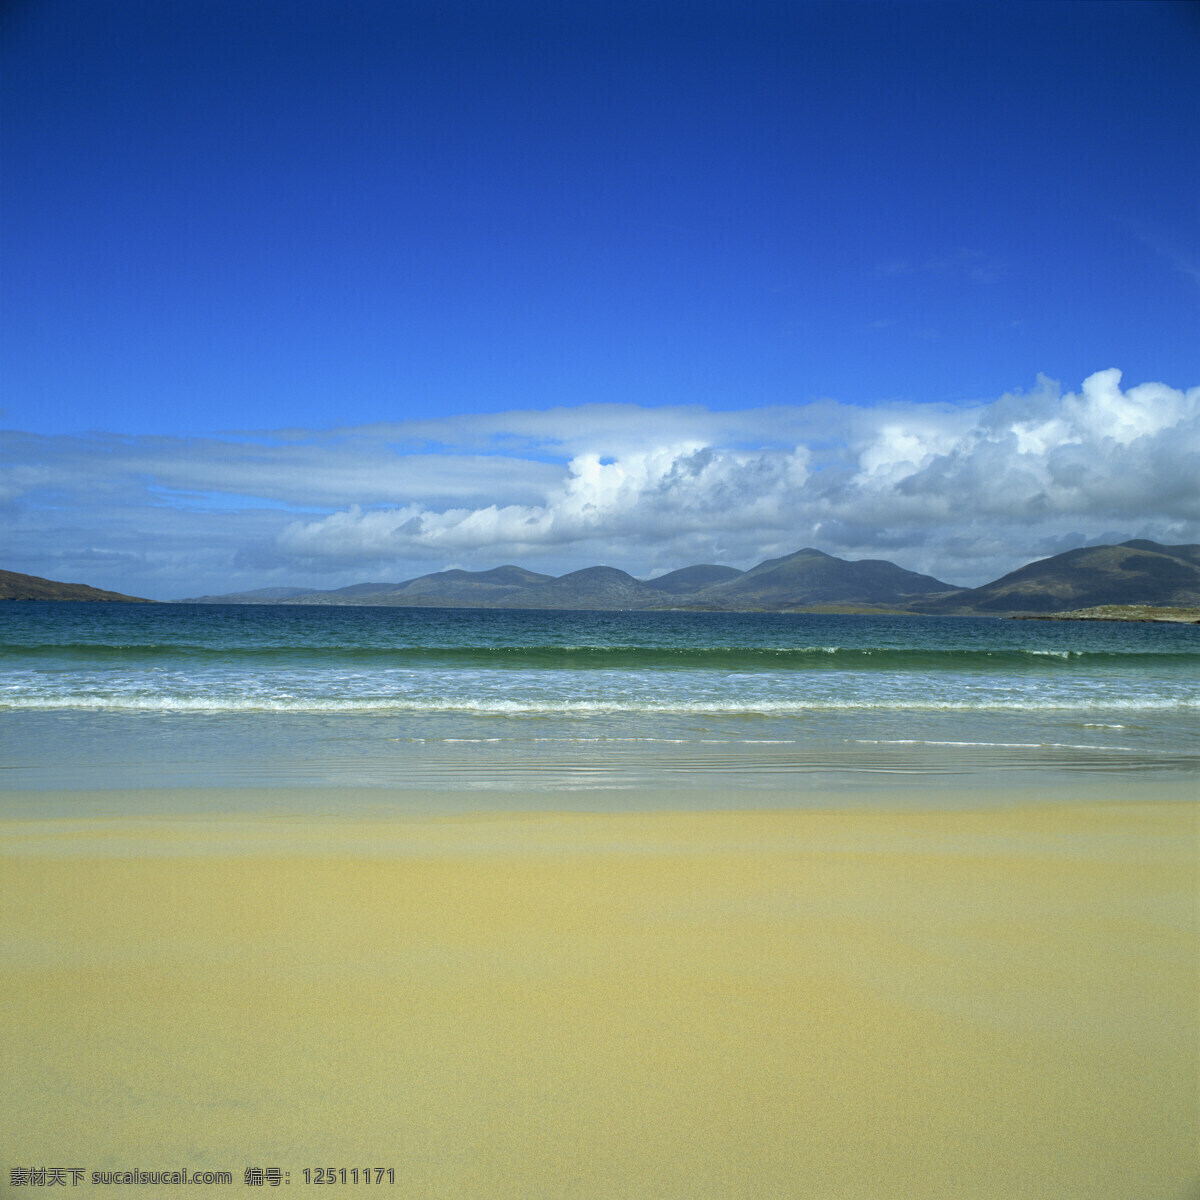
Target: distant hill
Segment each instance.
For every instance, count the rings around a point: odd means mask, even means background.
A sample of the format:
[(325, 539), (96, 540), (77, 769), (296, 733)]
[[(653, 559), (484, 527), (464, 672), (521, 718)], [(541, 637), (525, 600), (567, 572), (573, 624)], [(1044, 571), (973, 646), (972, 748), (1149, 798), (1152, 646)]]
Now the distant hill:
[(921, 611), (934, 613), (971, 614), (1048, 613), (1107, 605), (1145, 605), (1169, 607), (1191, 607), (1200, 605), (1200, 545), (1165, 546), (1146, 540), (1133, 540), (1117, 545), (1080, 548), (1026, 565), (986, 585), (921, 605)]
[(480, 572), (470, 572), (457, 569), (420, 577), (398, 586), (397, 594), (401, 603), (444, 606), (484, 604), (501, 605), (526, 589), (553, 581), (554, 577), (509, 565)]
[(956, 592), (954, 585), (912, 572), (884, 560), (847, 561), (807, 547), (791, 555), (762, 563), (734, 579), (708, 587), (701, 593), (706, 601), (721, 608), (778, 610), (825, 605), (847, 605), (904, 607), (915, 598)]
[(743, 576), (745, 572), (733, 567), (704, 564), (679, 569), (644, 582), (651, 588), (673, 595), (688, 595), (713, 585), (727, 582), (738, 577)]
[(609, 566), (593, 566), (557, 578), (511, 565), (476, 572), (454, 569), (399, 582), (364, 583), (332, 590), (276, 589), (201, 598), (197, 602), (536, 609), (891, 612), (936, 615), (1007, 615), (1047, 613), (1112, 604), (1187, 607), (1200, 605), (1200, 546), (1161, 546), (1145, 540), (1076, 550), (1035, 562), (977, 589), (964, 589), (884, 560), (844, 560), (812, 548), (765, 561), (747, 571), (715, 564), (692, 565), (646, 581)]
[(155, 603), (146, 599), (98, 589), (84, 584), (64, 583), (14, 572), (0, 571), (0, 600), (33, 600), (79, 602), (94, 602), (98, 601), (142, 603)]
[(246, 592), (192, 597), (175, 601), (175, 603), (192, 603), (255, 604), (277, 602), (288, 602), (305, 595), (312, 594), (313, 589), (294, 587), (269, 587)]
[(573, 608), (642, 609), (662, 604), (662, 593), (621, 570), (605, 566), (597, 566), (580, 570), (521, 590), (514, 599), (522, 601), (521, 607), (544, 608)]
[(177, 602), (184, 603), (275, 603), (331, 605), (385, 605), (455, 607), (496, 606), (523, 588), (553, 580), (553, 576), (533, 572), (520, 567), (508, 565), (477, 572), (454, 569), (398, 582), (368, 582), (326, 591), (302, 588), (277, 588), (192, 598)]

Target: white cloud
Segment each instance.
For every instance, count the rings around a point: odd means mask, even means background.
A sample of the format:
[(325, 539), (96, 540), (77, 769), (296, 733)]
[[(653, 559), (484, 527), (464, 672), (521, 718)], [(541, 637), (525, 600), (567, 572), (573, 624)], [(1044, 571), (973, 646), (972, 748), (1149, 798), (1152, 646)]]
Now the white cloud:
[(594, 453), (581, 454), (567, 463), (565, 475), (542, 504), (454, 508), (436, 512), (410, 505), (381, 511), (364, 511), (357, 507), (312, 521), (294, 521), (279, 536), (280, 545), (298, 556), (381, 557), (423, 551), (485, 551), (505, 556), (603, 539), (670, 540), (687, 531), (742, 529), (749, 520), (764, 528), (784, 528), (787, 495), (804, 486), (807, 452), (802, 448), (756, 454), (722, 451), (694, 442), (610, 458)]
[(1122, 390), (1119, 370), (1097, 371), (1072, 394), (1040, 375), (1033, 389), (969, 406), (890, 404), (864, 409), (834, 402), (720, 413), (693, 406), (647, 409), (632, 405), (593, 405), (323, 431), (293, 431), (196, 439), (9, 435), (0, 490), (10, 536), (9, 568), (163, 596), (295, 582), (329, 587), (365, 579), (399, 579), (454, 563), (478, 570), (510, 560), (555, 573), (603, 561), (643, 575), (698, 561), (753, 562), (810, 544), (846, 557), (886, 557), (959, 583), (979, 583), (1042, 553), (1117, 536), (1200, 542), (1200, 386), (1184, 391), (1151, 381)]

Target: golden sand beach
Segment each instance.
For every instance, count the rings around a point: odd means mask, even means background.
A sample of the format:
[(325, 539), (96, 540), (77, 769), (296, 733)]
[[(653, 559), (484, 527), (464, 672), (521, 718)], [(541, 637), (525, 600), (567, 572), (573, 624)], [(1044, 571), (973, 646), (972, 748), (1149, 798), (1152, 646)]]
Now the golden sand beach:
[[(229, 1170), (240, 1193), (246, 1167), (277, 1168), (306, 1192), (304, 1169), (394, 1167), (394, 1197), (709, 1198), (1183, 1200), (1200, 1188), (1200, 958), (1197, 950), (1198, 812), (1183, 792), (1160, 788), (1150, 802), (1041, 802), (897, 809), (455, 815), (372, 820), (333, 817), (8, 820), (1, 839), (3, 1188), (17, 1166)], [(108, 1194), (183, 1195), (189, 1188), (125, 1186)]]

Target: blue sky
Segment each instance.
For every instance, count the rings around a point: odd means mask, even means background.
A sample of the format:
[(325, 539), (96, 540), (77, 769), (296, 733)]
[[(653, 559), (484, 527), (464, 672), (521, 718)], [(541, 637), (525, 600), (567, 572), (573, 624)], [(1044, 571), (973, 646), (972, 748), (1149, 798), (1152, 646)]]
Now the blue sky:
[(604, 561), (642, 574), (711, 559), (744, 565), (809, 543), (848, 557), (886, 557), (957, 582), (980, 582), (1037, 554), (1111, 536), (1200, 541), (1200, 151), (1200, 6), (1190, 3), (504, 3), (41, 1), (7, 6), (3, 20), (3, 400), (7, 568), (161, 597), (288, 582), (324, 586), (513, 560), (555, 572)]

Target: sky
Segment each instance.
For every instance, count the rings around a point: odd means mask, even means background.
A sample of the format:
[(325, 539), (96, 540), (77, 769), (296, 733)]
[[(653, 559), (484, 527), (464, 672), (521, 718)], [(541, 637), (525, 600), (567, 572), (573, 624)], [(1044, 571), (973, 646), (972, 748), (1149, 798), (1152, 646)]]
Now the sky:
[(513, 563), (556, 574), (603, 562), (643, 577), (701, 561), (745, 566), (810, 545), (848, 559), (885, 558), (956, 584), (978, 585), (1039, 556), (1133, 537), (1200, 543), (1200, 7), (1197, 3), (738, 0), (440, 0), (9, 0), (0, 11), (0, 568), (162, 599), (284, 585), (328, 587)]

